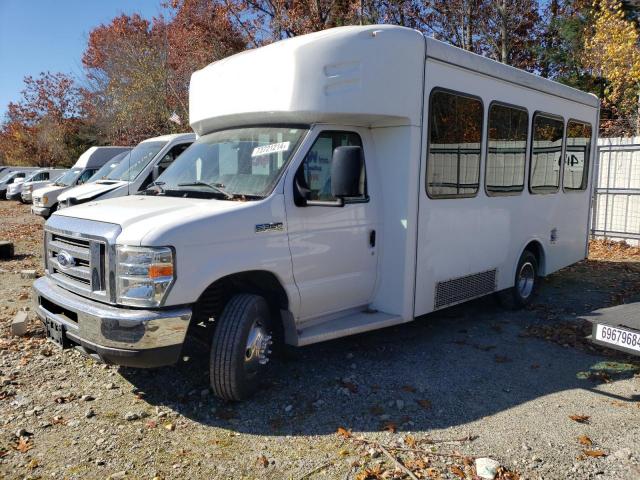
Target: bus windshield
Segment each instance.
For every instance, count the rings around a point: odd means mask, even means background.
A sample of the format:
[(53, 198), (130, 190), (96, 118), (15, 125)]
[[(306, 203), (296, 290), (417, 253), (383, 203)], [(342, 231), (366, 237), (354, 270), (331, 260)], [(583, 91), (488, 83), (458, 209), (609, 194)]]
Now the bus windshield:
[(175, 192), (226, 199), (241, 198), (262, 198), (270, 193), (284, 168), (307, 130), (299, 128), (261, 126), (220, 131), (208, 134), (201, 137), (176, 159), (158, 179), (156, 183), (161, 189), (160, 193), (169, 194)]

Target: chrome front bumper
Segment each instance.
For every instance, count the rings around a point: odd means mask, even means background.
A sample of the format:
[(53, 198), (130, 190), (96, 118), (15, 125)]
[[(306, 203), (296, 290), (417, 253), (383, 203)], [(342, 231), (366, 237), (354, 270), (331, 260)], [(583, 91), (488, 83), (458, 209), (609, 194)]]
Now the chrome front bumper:
[(40, 207), (32, 206), (30, 211), (34, 214), (46, 217), (50, 214), (50, 207)]
[(157, 310), (143, 310), (120, 308), (91, 300), (68, 291), (58, 286), (49, 278), (41, 277), (33, 283), (35, 310), (42, 322), (47, 318), (55, 320), (63, 325), (66, 337), (72, 342), (112, 363), (141, 367), (154, 367), (174, 363), (178, 360), (186, 335), (192, 313), (191, 309), (182, 307)]

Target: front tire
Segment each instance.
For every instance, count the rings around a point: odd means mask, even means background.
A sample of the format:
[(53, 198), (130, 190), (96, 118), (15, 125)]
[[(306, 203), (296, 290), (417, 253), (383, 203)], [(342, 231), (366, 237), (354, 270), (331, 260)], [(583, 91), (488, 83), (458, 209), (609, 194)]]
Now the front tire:
[(530, 250), (525, 250), (520, 257), (516, 270), (514, 282), (514, 286), (508, 289), (498, 292), (498, 299), (503, 306), (510, 309), (520, 309), (530, 304), (537, 288), (538, 284), (538, 263), (534, 254)]
[(258, 388), (261, 380), (266, 372), (270, 358), (273, 340), (273, 322), (268, 304), (262, 296), (248, 294), (237, 294), (229, 300), (215, 325), (210, 352), (210, 384), (215, 395), (226, 400), (237, 401), (249, 398)]
[(50, 209), (48, 214), (44, 216), (43, 216), (45, 220), (48, 220), (51, 216), (58, 208), (58, 204), (56, 202)]

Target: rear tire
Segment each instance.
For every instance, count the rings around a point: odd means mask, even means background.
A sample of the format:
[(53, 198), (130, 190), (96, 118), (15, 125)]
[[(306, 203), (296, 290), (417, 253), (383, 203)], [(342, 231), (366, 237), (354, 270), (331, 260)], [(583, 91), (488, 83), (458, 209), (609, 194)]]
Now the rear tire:
[(530, 250), (525, 250), (520, 257), (516, 270), (513, 287), (498, 292), (498, 299), (503, 307), (511, 309), (519, 309), (524, 307), (531, 303), (538, 286), (538, 263), (534, 254)]
[(268, 368), (273, 342), (273, 323), (270, 312), (269, 306), (263, 297), (250, 294), (237, 294), (229, 300), (220, 316), (216, 321), (210, 350), (210, 384), (215, 395), (225, 400), (236, 401), (247, 399), (257, 390)]

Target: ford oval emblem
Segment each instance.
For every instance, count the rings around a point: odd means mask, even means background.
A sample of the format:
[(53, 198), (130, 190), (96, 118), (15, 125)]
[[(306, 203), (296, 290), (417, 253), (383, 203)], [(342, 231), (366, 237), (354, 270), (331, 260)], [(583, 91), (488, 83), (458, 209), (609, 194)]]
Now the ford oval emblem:
[(66, 251), (60, 251), (56, 256), (57, 261), (59, 265), (62, 269), (66, 269), (75, 266), (76, 262), (75, 258)]

